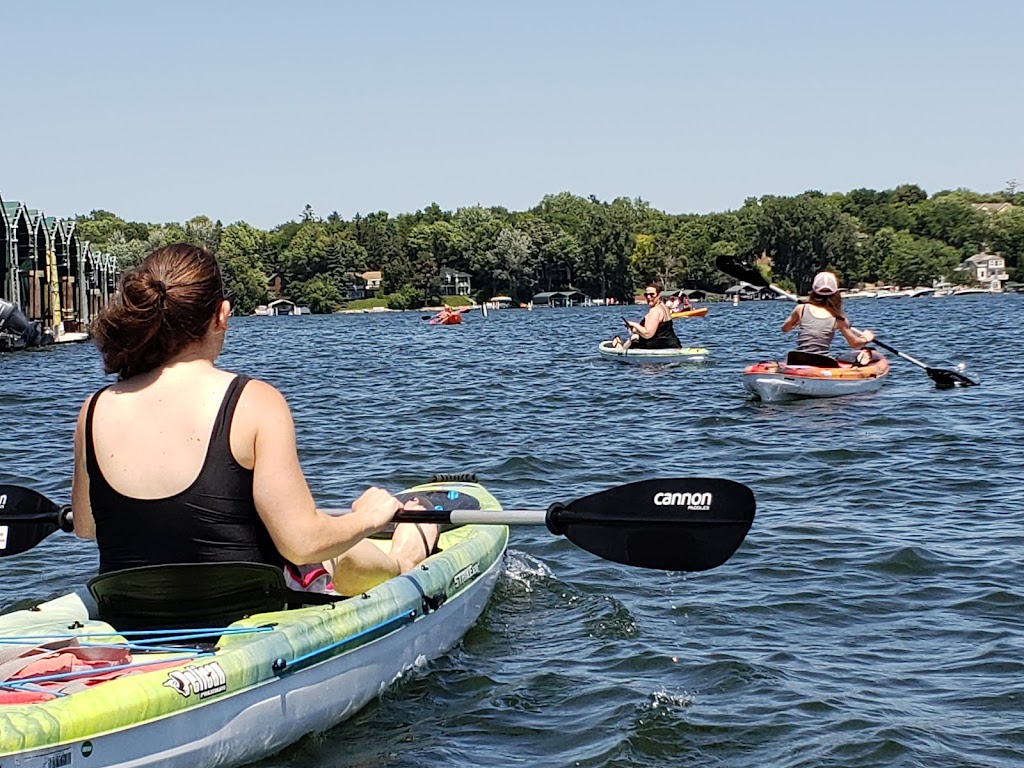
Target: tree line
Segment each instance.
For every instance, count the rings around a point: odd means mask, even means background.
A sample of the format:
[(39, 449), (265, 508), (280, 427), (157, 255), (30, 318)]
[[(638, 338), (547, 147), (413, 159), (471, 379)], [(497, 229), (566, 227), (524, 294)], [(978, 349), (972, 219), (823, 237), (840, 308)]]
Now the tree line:
[[(845, 287), (868, 282), (915, 286), (943, 278), (955, 283), (970, 282), (970, 273), (956, 270), (966, 258), (985, 250), (1003, 255), (1012, 278), (1024, 282), (1024, 194), (1010, 181), (1005, 191), (985, 195), (962, 189), (929, 194), (911, 183), (888, 190), (857, 189), (845, 194), (810, 191), (797, 195), (748, 198), (738, 210), (697, 215), (664, 213), (640, 199), (618, 198), (610, 202), (563, 192), (546, 196), (533, 209), (517, 212), (500, 207), (473, 206), (447, 212), (434, 203), (417, 212), (394, 215), (382, 211), (345, 219), (335, 212), (322, 219), (307, 205), (299, 218), (264, 231), (241, 221), (226, 225), (202, 215), (180, 224), (127, 222), (109, 211), (96, 210), (76, 218), (79, 237), (117, 256), (121, 268), (131, 267), (159, 245), (183, 241), (199, 243), (218, 255), (238, 312), (245, 315), (271, 299), (267, 283), (274, 274), (283, 278), (283, 296), (322, 314), (340, 309), (357, 275), (369, 270), (382, 271), (382, 294), (389, 307), (403, 310), (439, 301), (439, 270), (445, 266), (470, 274), (477, 301), (502, 293), (526, 302), (537, 292), (573, 287), (592, 297), (631, 301), (637, 288), (652, 280), (670, 286), (721, 292), (733, 282), (714, 268), (715, 256), (725, 253), (744, 255), (769, 267), (773, 282), (804, 293), (817, 270), (834, 270)], [(1006, 210), (995, 214), (973, 205), (982, 202), (1011, 202)]]

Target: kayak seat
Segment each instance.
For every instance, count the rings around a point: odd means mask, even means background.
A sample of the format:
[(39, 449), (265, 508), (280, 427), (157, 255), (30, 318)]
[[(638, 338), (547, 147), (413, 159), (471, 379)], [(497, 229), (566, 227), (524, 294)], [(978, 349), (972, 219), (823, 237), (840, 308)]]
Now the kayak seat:
[(97, 605), (98, 618), (120, 631), (138, 631), (166, 629), (220, 628), (256, 613), (279, 611), (305, 604), (322, 604), (345, 599), (340, 596), (299, 592), (286, 587), (282, 568), (268, 564), (241, 562), (216, 562), (144, 566), (101, 574), (88, 582), (87, 587)]
[(799, 365), (804, 366), (811, 366), (819, 368), (838, 368), (840, 366), (838, 361), (828, 356), (819, 354), (793, 350), (788, 353), (787, 358), (787, 365), (795, 366)]
[(881, 356), (874, 347), (865, 347), (840, 354), (837, 358), (840, 361), (856, 367), (862, 367), (877, 362)]

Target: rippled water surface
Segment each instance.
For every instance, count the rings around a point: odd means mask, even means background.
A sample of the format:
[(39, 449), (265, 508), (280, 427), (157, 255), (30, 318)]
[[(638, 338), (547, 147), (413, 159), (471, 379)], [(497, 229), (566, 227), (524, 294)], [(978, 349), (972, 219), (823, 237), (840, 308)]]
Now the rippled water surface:
[[(1018, 361), (1024, 296), (851, 301), (850, 320), (901, 350), (939, 367), (966, 360), (983, 381), (979, 388), (939, 392), (921, 369), (896, 358), (888, 381), (877, 394), (768, 406), (746, 398), (738, 377), (742, 365), (783, 355), (789, 341), (777, 330), (791, 307), (782, 301), (713, 306), (707, 318), (676, 321), (683, 342), (707, 345), (714, 359), (704, 366), (651, 368), (600, 360), (596, 342), (619, 331), (621, 309), (512, 310), (470, 315), (461, 327), (429, 327), (418, 313), (233, 319), (222, 365), (269, 380), (285, 393), (295, 412), (303, 464), (319, 504), (344, 507), (371, 482), (399, 491), (436, 471), (474, 471), (506, 506), (541, 508), (619, 483), (657, 476), (719, 476), (747, 483), (758, 497), (757, 520), (739, 552), (718, 570), (690, 575), (633, 569), (602, 561), (538, 529), (514, 529), (505, 572), (490, 607), (459, 648), (406, 679), (341, 727), (306, 739), (260, 765), (311, 768), (334, 766), (1003, 766), (1024, 763), (1024, 372)], [(27, 484), (65, 502), (69, 494), (74, 421), (81, 398), (105, 383), (95, 350), (89, 344), (0, 356), (0, 481)], [(56, 595), (95, 573), (92, 546), (58, 533), (29, 553), (3, 560), (0, 606), (20, 598)]]

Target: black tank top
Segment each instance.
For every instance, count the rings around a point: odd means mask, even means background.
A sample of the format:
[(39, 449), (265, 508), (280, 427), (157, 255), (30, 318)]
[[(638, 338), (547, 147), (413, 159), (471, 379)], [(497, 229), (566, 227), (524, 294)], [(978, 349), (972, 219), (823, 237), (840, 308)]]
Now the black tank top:
[(249, 378), (238, 375), (229, 385), (215, 419), (204, 463), (195, 481), (184, 491), (163, 499), (133, 499), (116, 492), (105, 479), (96, 459), (93, 437), (93, 410), (104, 388), (93, 397), (88, 408), (85, 433), (86, 457), (90, 488), (90, 498), (100, 558), (99, 573), (147, 565), (227, 561), (254, 562), (281, 565), (283, 561), (256, 511), (253, 496), (253, 472), (240, 466), (232, 455), (229, 441), (231, 424), (237, 402)]
[(674, 330), (673, 320), (670, 317), (660, 322), (653, 336), (649, 339), (645, 339), (641, 337), (634, 342), (631, 346), (636, 348), (651, 349), (674, 348), (681, 348), (681, 343)]

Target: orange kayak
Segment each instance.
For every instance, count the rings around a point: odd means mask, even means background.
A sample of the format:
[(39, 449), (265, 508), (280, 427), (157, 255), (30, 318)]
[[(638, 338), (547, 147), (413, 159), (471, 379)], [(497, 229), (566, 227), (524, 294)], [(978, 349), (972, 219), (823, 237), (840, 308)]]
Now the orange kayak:
[(702, 307), (689, 310), (672, 312), (671, 315), (672, 319), (676, 319), (690, 317), (703, 317), (708, 313), (709, 309), (706, 307)]
[(456, 325), (462, 323), (462, 316), (460, 312), (455, 314), (449, 314), (445, 316), (441, 316), (439, 315), (434, 317), (429, 320), (429, 324), (436, 325)]
[(743, 382), (745, 389), (765, 402), (778, 402), (804, 398), (826, 398), (875, 391), (881, 387), (889, 371), (888, 360), (876, 351), (872, 351), (871, 361), (865, 365), (856, 365), (843, 361), (837, 361), (837, 367), (819, 367), (811, 365), (791, 365), (785, 362), (763, 362), (747, 367), (743, 372)]

